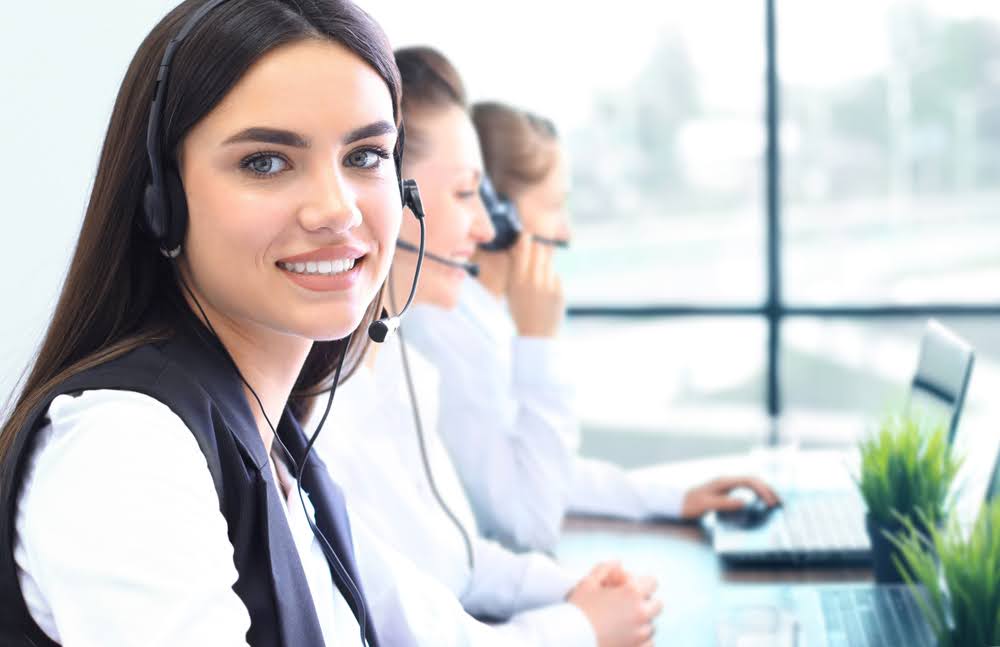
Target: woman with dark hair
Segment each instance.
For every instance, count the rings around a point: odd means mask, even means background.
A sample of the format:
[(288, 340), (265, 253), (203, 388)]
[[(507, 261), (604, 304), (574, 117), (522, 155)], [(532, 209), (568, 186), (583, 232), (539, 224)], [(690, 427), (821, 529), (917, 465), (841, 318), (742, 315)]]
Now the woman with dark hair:
[[(492, 628), (510, 644), (613, 647), (651, 644), (652, 622), (662, 604), (651, 596), (656, 583), (650, 578), (632, 578), (614, 563), (599, 564), (583, 578), (541, 553), (516, 553), (480, 535), (471, 507), (437, 431), (438, 378), (431, 365), (405, 346), (408, 323), (404, 321), (396, 336), (370, 352), (356, 374), (342, 386), (345, 403), (332, 414), (338, 435), (320, 437), (317, 448), (351, 501), (362, 504), (357, 513), (376, 534), (446, 586), (472, 615), (502, 620)], [(493, 230), (477, 194), (483, 166), (460, 78), (449, 62), (437, 51), (419, 46), (396, 51), (403, 87), (403, 116), (407, 128), (404, 174), (418, 181), (427, 218), (426, 249), (414, 304), (452, 304), (466, 274), (461, 265), (474, 253), (476, 244), (492, 239)], [(388, 286), (388, 306), (397, 311), (410, 291), (417, 256), (407, 246), (420, 238), (411, 220), (403, 223)]]
[(482, 147), (486, 172), (499, 196), (509, 200), (519, 217), (523, 231), (510, 249), (477, 250), (478, 281), (466, 281), (453, 309), (422, 307), (411, 312), (407, 327), (414, 346), (435, 364), (441, 375), (439, 428), (484, 531), (519, 549), (550, 550), (555, 546), (566, 511), (640, 520), (668, 517), (695, 518), (711, 510), (734, 510), (744, 503), (729, 494), (734, 488), (750, 488), (770, 506), (779, 501), (772, 488), (753, 477), (722, 477), (683, 491), (667, 484), (661, 469), (629, 471), (607, 462), (577, 456), (579, 430), (574, 408), (572, 381), (559, 358), (558, 333), (565, 309), (560, 280), (553, 267), (554, 241), (568, 241), (571, 235), (569, 211), (569, 164), (553, 123), (542, 117), (499, 103), (479, 103), (470, 112)]
[(78, 242), (58, 304), (27, 380), (0, 437), (0, 645), (236, 645), (310, 647), (328, 644), (448, 645), (469, 641), (481, 625), (468, 623), (452, 596), (349, 520), (343, 498), (296, 421), (310, 396), (324, 391), (327, 407), (339, 380), (353, 371), (366, 346), (364, 330), (377, 312), (403, 212), (398, 174), (399, 77), (386, 37), (376, 23), (347, 0), (187, 0), (163, 18), (140, 45), (126, 73), (114, 107)]

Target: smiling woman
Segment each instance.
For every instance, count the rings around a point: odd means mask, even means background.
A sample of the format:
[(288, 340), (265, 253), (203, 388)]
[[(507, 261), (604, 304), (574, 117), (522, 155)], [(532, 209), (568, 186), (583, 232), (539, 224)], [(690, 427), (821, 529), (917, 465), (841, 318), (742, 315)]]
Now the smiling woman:
[[(422, 190), (422, 199), (431, 224), (427, 228), (426, 244), (428, 264), (423, 265), (416, 293), (416, 302), (451, 307), (457, 299), (458, 290), (470, 272), (469, 260), (475, 252), (478, 244), (491, 240), (495, 233), (479, 195), (479, 187), (482, 177), (482, 159), (474, 127), (468, 114), (464, 87), (452, 65), (438, 51), (425, 47), (399, 49), (396, 59), (406, 85), (402, 107), (407, 133), (404, 173), (418, 182)], [(401, 228), (393, 275), (395, 294), (405, 294), (406, 284), (415, 271), (414, 241), (417, 237), (417, 224), (405, 221)]]
[[(280, 47), (255, 63), (213, 111), (191, 129), (180, 146), (181, 176), (188, 197), (190, 229), (184, 255), (178, 259), (182, 274), (221, 336), (233, 325), (233, 338), (246, 339), (276, 356), (304, 356), (313, 340), (341, 339), (355, 329), (387, 272), (391, 250), (402, 212), (391, 155), (396, 136), (392, 101), (385, 83), (372, 68), (341, 44), (322, 40), (309, 40)], [(331, 274), (334, 261), (339, 268), (351, 263), (347, 271)], [(345, 88), (357, 99), (344, 102)], [(300, 273), (296, 263), (306, 264)], [(281, 100), (294, 95), (296, 101)]]
[(363, 336), (352, 333), (376, 314), (402, 215), (398, 177), (399, 78), (382, 29), (349, 1), (188, 0), (164, 17), (141, 44), (123, 81), (110, 122), (82, 229), (59, 302), (15, 410), (0, 437), (0, 645), (148, 644), (295, 645), (409, 643), (410, 630), (390, 576), (377, 584), (380, 607), (368, 608), (361, 574), (381, 573), (370, 549), (359, 566), (342, 496), (313, 455), (298, 424), (299, 394), (325, 388), (351, 371), (364, 349)]

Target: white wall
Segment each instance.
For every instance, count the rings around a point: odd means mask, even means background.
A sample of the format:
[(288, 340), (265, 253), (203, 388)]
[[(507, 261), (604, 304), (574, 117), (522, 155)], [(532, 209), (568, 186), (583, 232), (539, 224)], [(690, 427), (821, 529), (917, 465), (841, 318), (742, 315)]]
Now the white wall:
[(70, 0), (42, 0), (31, 2), (5, 3), (0, 18), (0, 184), (3, 231), (0, 237), (0, 403), (4, 402), (39, 343), (62, 282), (79, 229), (113, 101), (126, 68), (139, 43), (156, 21), (175, 4), (174, 0), (96, 0), (85, 2)]

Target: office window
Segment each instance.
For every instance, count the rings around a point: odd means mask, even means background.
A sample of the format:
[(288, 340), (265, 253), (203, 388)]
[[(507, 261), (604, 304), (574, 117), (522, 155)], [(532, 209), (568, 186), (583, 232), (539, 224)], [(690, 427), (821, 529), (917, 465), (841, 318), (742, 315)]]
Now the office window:
[[(557, 255), (571, 308), (566, 337), (573, 351), (585, 432), (650, 431), (676, 444), (731, 433), (759, 440), (766, 429), (788, 430), (801, 422), (814, 431), (807, 442), (842, 443), (904, 391), (915, 363), (924, 320), (935, 316), (968, 337), (978, 351), (968, 411), (997, 410), (1000, 331), (1000, 4), (988, 1), (854, 0), (766, 0), (657, 3), (623, 0), (612, 7), (512, 0), (483, 21), (477, 7), (452, 0), (434, 0), (423, 4), (375, 2), (372, 9), (397, 44), (433, 43), (460, 67), (473, 99), (500, 99), (553, 118), (573, 158), (574, 247)], [(466, 20), (469, 30), (445, 28)], [(769, 425), (773, 415), (790, 424)]]
[(574, 249), (564, 263), (569, 298), (573, 303), (592, 304), (759, 302), (764, 296), (762, 205), (764, 133), (764, 46), (759, 30), (746, 27), (763, 24), (763, 4), (714, 1), (676, 5), (645, 4), (636, 10), (654, 40), (652, 46), (630, 50), (621, 70), (629, 77), (612, 90), (595, 89), (580, 120), (563, 129), (573, 162)]
[(782, 163), (785, 299), (799, 303), (997, 303), (1000, 298), (1000, 252), (997, 222), (1000, 197), (1000, 9), (970, 9), (971, 3), (912, 2), (781, 2), (778, 6), (778, 47), (782, 95), (782, 127), (787, 136)]
[[(841, 443), (853, 441), (891, 407), (904, 402), (916, 367), (920, 340), (925, 326), (924, 318), (859, 319), (800, 317), (783, 323), (780, 363), (785, 416), (795, 420), (788, 430), (805, 443)], [(994, 434), (995, 422), (990, 422), (989, 414), (996, 411), (996, 394), (1000, 392), (1000, 325), (996, 317), (940, 317), (940, 321), (966, 339), (976, 350), (976, 359), (963, 414), (961, 433)]]
[(568, 352), (578, 390), (578, 406), (584, 420), (593, 427), (606, 431), (619, 426), (638, 431), (675, 433), (700, 429), (716, 428), (720, 433), (747, 433), (747, 415), (760, 419), (765, 367), (765, 324), (757, 317), (726, 319), (702, 318), (668, 318), (645, 321), (571, 319), (565, 333)]

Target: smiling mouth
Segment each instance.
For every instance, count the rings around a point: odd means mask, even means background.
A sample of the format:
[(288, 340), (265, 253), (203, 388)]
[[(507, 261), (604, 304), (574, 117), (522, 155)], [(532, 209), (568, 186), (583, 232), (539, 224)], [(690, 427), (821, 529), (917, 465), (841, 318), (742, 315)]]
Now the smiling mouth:
[(350, 271), (359, 263), (363, 261), (364, 257), (354, 259), (339, 259), (319, 261), (297, 262), (293, 263), (285, 262), (280, 262), (276, 263), (278, 267), (291, 273), (301, 275), (334, 276), (346, 273)]

